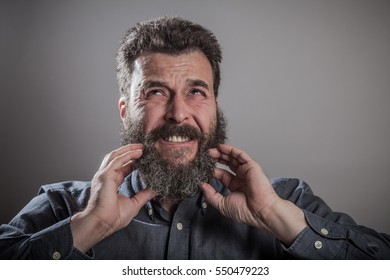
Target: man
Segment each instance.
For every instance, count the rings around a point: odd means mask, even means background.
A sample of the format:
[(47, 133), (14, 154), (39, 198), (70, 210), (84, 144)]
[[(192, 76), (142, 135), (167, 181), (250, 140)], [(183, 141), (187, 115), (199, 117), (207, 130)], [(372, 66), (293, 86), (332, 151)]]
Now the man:
[[(122, 147), (107, 155), (91, 182), (66, 182), (42, 187), (39, 194), (7, 225), (0, 227), (0, 258), (63, 259), (287, 259), (293, 258), (310, 259), (390, 259), (390, 236), (355, 224), (348, 215), (333, 212), (320, 198), (313, 195), (308, 185), (298, 179), (282, 179), (270, 181), (256, 162), (246, 153), (235, 147), (224, 144), (226, 122), (217, 101), (220, 78), (219, 64), (222, 58), (219, 45), (213, 34), (201, 26), (182, 19), (165, 17), (141, 23), (129, 30), (122, 40), (117, 57), (118, 67), (118, 81), (120, 89), (119, 111), (122, 122)], [(233, 172), (215, 166), (216, 162), (228, 166)]]

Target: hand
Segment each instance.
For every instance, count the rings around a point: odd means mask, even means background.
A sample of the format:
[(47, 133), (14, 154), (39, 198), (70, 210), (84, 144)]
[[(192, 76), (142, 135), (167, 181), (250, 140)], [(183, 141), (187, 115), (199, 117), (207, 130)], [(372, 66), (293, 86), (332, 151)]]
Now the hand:
[(248, 224), (257, 227), (264, 227), (261, 220), (262, 214), (269, 205), (275, 202), (278, 198), (270, 182), (258, 164), (253, 160), (243, 151), (228, 145), (220, 145), (218, 148), (210, 149), (210, 155), (220, 163), (227, 165), (235, 174), (233, 174), (221, 168), (215, 168), (214, 177), (222, 182), (226, 187), (230, 189), (232, 193), (228, 196), (224, 197), (219, 193), (214, 190), (211, 186), (206, 183), (202, 185), (206, 198), (210, 204), (219, 210), (222, 214), (242, 223)]
[(143, 144), (131, 144), (122, 147), (112, 152), (105, 157), (98, 171), (92, 180), (91, 185), (91, 195), (85, 210), (73, 216), (71, 221), (75, 247), (82, 251), (86, 251), (95, 245), (96, 243), (122, 228), (128, 225), (133, 218), (146, 203), (155, 196), (155, 193), (149, 189), (144, 189), (131, 198), (122, 195), (117, 192), (119, 186), (127, 175), (133, 170), (134, 160), (138, 159), (142, 154)]
[(235, 174), (233, 174), (223, 169), (215, 168), (214, 177), (222, 182), (232, 192), (228, 196), (224, 197), (211, 186), (206, 183), (201, 184), (201, 188), (204, 193), (206, 200), (222, 214), (235, 220), (258, 228), (266, 230), (276, 235), (279, 239), (287, 244), (291, 244), (296, 237), (307, 225), (302, 210), (290, 202), (282, 199), (275, 192), (269, 180), (260, 166), (245, 152), (229, 145), (221, 145), (216, 148), (210, 150), (210, 155), (220, 163), (227, 165)]

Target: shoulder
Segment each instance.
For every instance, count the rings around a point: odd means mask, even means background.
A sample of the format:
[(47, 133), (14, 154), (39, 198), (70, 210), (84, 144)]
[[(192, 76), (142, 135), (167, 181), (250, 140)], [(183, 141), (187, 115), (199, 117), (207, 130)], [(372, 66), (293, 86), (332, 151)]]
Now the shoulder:
[(53, 192), (62, 192), (73, 193), (77, 193), (85, 191), (89, 189), (91, 184), (89, 181), (63, 181), (65, 182), (60, 182), (48, 184), (41, 186), (38, 192), (38, 194), (48, 193)]
[[(294, 178), (275, 178), (273, 179), (269, 179), (275, 191), (281, 198), (291, 200), (293, 201), (298, 199), (298, 197), (302, 197), (304, 195), (314, 195), (309, 185), (304, 181), (300, 179)], [(225, 186), (218, 180), (212, 177), (209, 182), (214, 188), (218, 192), (224, 195), (226, 195), (230, 193), (229, 189)]]
[(296, 178), (275, 178), (270, 180), (273, 187), (277, 194), (282, 198), (287, 199), (292, 201), (296, 201), (297, 200), (304, 195), (313, 195), (312, 189), (310, 187), (306, 182), (300, 179)]
[(85, 208), (89, 198), (90, 182), (72, 181), (71, 181), (42, 185), (40, 188), (37, 195), (22, 209), (12, 221), (13, 224), (26, 229), (26, 231), (32, 232), (37, 228), (41, 229), (49, 226), (57, 222), (65, 219)]
[(57, 209), (68, 209), (70, 213), (84, 208), (86, 205), (90, 196), (90, 189), (91, 183), (88, 181), (64, 181), (66, 182), (61, 182), (43, 185), (39, 190), (38, 197), (42, 197), (42, 199), (48, 201), (52, 208)]

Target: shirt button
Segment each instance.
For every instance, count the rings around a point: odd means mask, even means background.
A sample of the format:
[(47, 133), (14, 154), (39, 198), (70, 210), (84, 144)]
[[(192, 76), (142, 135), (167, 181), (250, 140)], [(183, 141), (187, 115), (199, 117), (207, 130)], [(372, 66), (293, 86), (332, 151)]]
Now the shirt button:
[(202, 203), (202, 208), (206, 209), (207, 207), (207, 203), (205, 202)]
[(329, 232), (328, 231), (326, 228), (322, 228), (320, 231), (322, 235), (323, 234), (324, 236), (328, 235)]
[(61, 259), (61, 253), (57, 251), (56, 251), (52, 254), (52, 258), (55, 260), (57, 260)]
[(321, 241), (317, 241), (314, 243), (314, 247), (317, 249), (321, 249), (323, 245)]
[(176, 226), (179, 231), (180, 231), (184, 228), (183, 227), (182, 223), (177, 223), (177, 225)]

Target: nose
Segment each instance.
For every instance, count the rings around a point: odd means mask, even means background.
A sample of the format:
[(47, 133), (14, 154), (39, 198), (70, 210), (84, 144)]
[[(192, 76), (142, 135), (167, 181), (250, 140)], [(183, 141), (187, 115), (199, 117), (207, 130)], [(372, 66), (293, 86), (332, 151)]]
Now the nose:
[(183, 96), (179, 95), (174, 95), (171, 99), (168, 105), (167, 111), (165, 117), (166, 120), (178, 124), (184, 123), (185, 121), (189, 119), (190, 113), (190, 109)]

